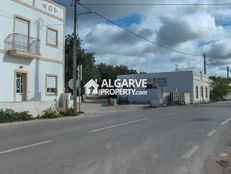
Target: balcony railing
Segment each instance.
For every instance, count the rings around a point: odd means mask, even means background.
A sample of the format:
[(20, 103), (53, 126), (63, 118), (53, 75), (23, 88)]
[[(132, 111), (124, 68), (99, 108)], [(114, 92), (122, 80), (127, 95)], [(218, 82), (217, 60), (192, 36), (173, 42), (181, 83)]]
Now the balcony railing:
[(17, 51), (30, 53), (35, 54), (40, 54), (40, 41), (39, 39), (16, 33), (12, 33), (14, 34), (9, 34), (5, 40), (5, 48), (10, 51)]

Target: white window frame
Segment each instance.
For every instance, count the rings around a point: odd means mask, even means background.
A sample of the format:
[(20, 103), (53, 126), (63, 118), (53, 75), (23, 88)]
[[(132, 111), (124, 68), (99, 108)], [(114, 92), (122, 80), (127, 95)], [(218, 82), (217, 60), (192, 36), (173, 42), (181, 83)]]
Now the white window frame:
[[(58, 30), (50, 27), (47, 27), (46, 38), (46, 44), (49, 46), (54, 47), (58, 47)], [(49, 43), (49, 30), (55, 32), (56, 34), (56, 44)]]
[[(45, 85), (46, 95), (57, 95), (58, 91), (58, 76), (54, 74), (46, 74), (45, 81)], [(54, 77), (55, 79), (56, 84), (55, 85), (55, 89), (54, 87), (55, 91), (53, 92), (48, 91), (48, 80), (47, 82), (48, 78), (49, 77)]]
[[(31, 23), (31, 20), (27, 18), (17, 15), (15, 15), (14, 18), (14, 24), (13, 33), (16, 33), (16, 29), (17, 25), (16, 27), (17, 20), (26, 22), (27, 24), (28, 22), (28, 32), (26, 36), (30, 37), (30, 33), (31, 25), (30, 27)], [(17, 33), (20, 34), (22, 33)]]

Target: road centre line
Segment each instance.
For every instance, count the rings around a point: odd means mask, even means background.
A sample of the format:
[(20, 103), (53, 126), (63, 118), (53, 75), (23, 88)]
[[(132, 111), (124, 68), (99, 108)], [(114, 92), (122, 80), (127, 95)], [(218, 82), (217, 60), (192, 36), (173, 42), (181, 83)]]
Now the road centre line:
[(187, 159), (191, 157), (199, 148), (199, 146), (193, 146), (189, 151), (182, 156), (182, 158)]
[(13, 152), (21, 150), (30, 148), (42, 145), (47, 144), (52, 142), (52, 140), (48, 140), (48, 141), (41, 142), (29, 145), (21, 146), (22, 147), (13, 148), (8, 150), (2, 151), (0, 151), (0, 155), (3, 155), (4, 154)]
[(220, 124), (223, 125), (224, 125), (230, 121), (231, 121), (231, 117), (227, 119)]
[(132, 121), (116, 124), (114, 125), (101, 128), (90, 131), (92, 133), (98, 132), (104, 130), (110, 129), (113, 128), (127, 125), (132, 124), (143, 121), (148, 120), (146, 119), (140, 119)]
[(215, 129), (211, 131), (207, 134), (207, 136), (211, 136), (217, 131)]
[(173, 112), (164, 114), (161, 116), (168, 116), (182, 113), (188, 112), (188, 110), (184, 110), (186, 111)]

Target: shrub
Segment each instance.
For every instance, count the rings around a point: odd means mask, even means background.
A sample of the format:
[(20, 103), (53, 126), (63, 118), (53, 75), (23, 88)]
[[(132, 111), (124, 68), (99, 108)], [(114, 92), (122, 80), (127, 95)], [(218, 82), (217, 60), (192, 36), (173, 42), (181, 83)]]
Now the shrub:
[(224, 100), (224, 96), (228, 94), (230, 90), (229, 89), (229, 81), (227, 79), (219, 77), (211, 77), (212, 81), (212, 89), (210, 95), (212, 96), (210, 97), (212, 101), (222, 101)]
[(31, 114), (28, 113), (30, 112), (25, 111), (24, 112), (16, 113), (16, 121), (24, 121), (33, 119)]
[(1, 109), (0, 112), (0, 123), (12, 122), (19, 121), (24, 121), (33, 119), (31, 114), (28, 114), (30, 113), (25, 111), (23, 112), (15, 112), (14, 110), (10, 109), (4, 109), (6, 110)]
[(80, 114), (73, 109), (75, 108), (67, 108), (66, 111), (60, 113), (64, 116), (77, 116)]
[(60, 117), (59, 113), (53, 108), (51, 107), (43, 111), (43, 116), (42, 114), (41, 118), (48, 119), (52, 119)]

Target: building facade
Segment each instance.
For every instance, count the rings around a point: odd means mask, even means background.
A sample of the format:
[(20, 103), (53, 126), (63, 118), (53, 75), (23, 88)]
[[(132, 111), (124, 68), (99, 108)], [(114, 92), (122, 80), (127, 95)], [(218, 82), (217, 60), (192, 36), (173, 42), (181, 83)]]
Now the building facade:
[[(147, 91), (147, 95), (127, 95), (129, 103), (149, 103), (153, 100), (160, 98), (164, 95), (170, 94), (172, 92), (178, 92), (185, 93), (189, 94), (188, 100), (192, 103), (199, 103), (208, 102), (210, 101), (210, 97), (209, 78), (208, 76), (201, 73), (199, 73), (191, 71), (179, 71), (174, 72), (167, 72), (159, 73), (145, 74), (141, 74), (121, 75), (117, 76), (117, 79), (147, 79), (147, 88), (143, 89), (138, 89), (136, 90)], [(164, 79), (165, 83), (163, 87), (155, 84), (155, 80), (153, 79)]]
[(65, 43), (65, 8), (57, 4), (50, 0), (5, 0), (3, 5), (0, 6), (0, 23), (1, 25), (0, 40), (0, 107), (4, 108), (4, 103), (14, 103), (31, 102), (51, 102), (58, 101), (60, 96), (64, 91), (64, 61), (65, 53), (64, 49)]

